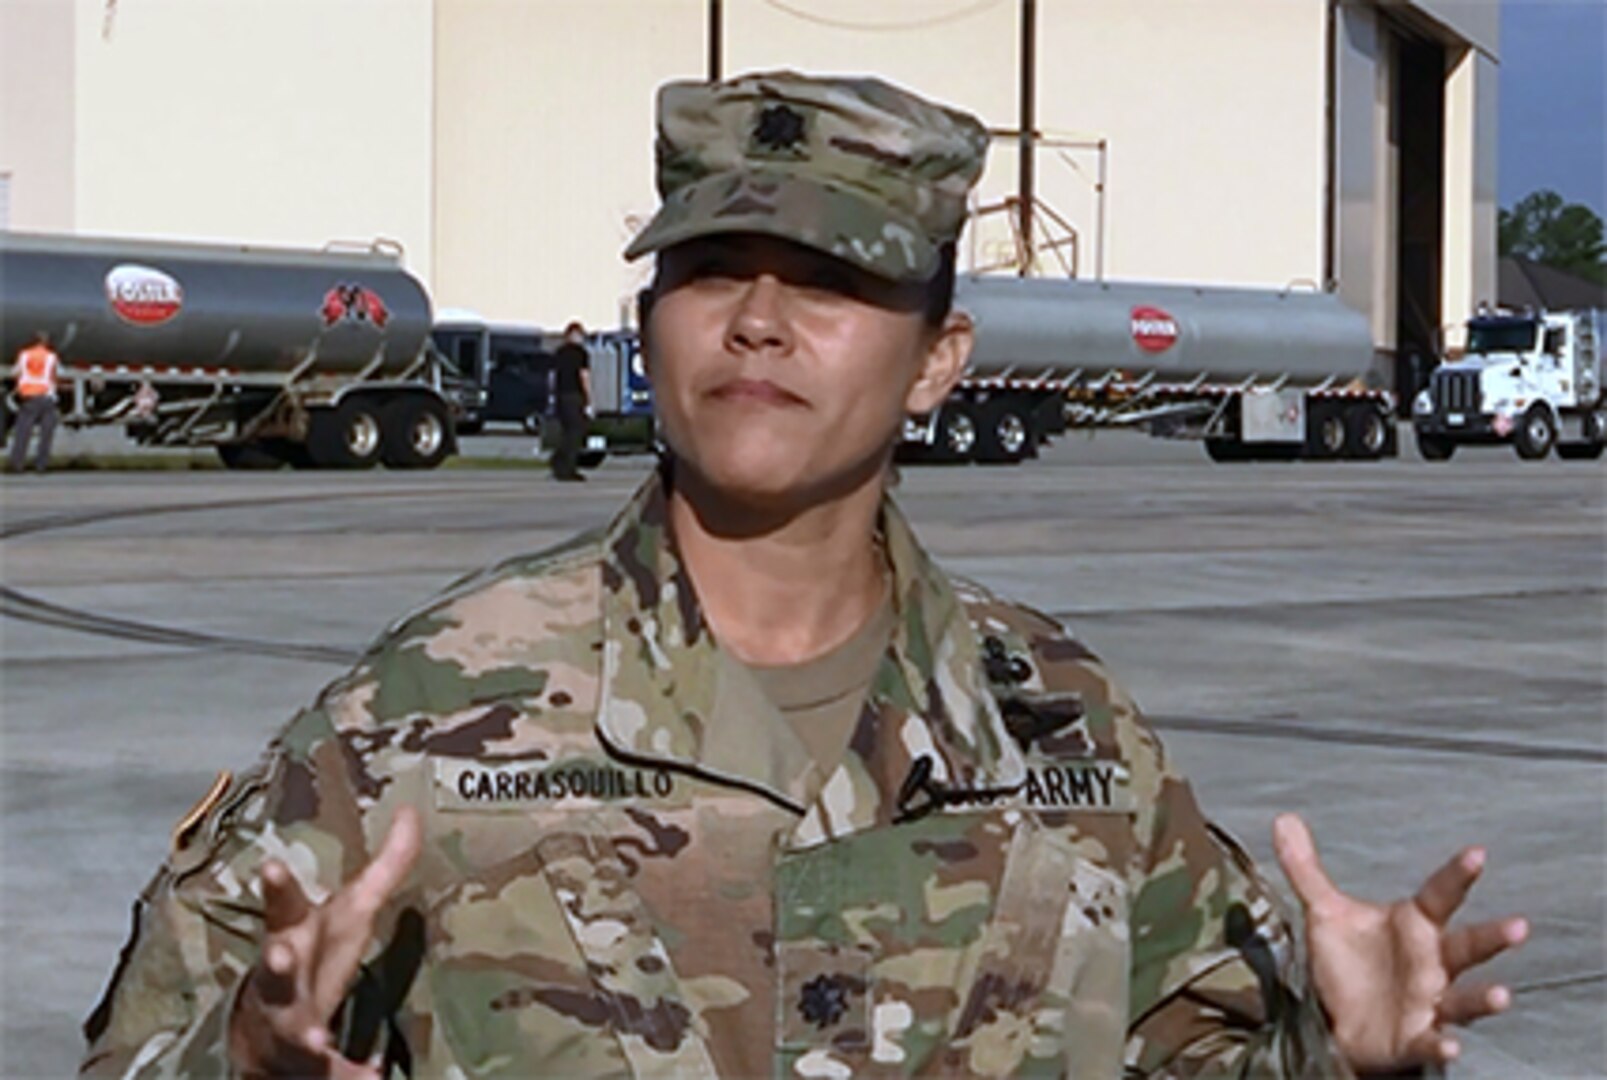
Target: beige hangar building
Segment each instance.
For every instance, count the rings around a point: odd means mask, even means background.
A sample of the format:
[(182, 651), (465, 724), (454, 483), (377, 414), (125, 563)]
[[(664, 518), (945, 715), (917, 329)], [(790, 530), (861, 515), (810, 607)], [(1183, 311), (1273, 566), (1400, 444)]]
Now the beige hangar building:
[[(1307, 288), (1330, 284), (1369, 318), (1384, 353), (1421, 351), (1495, 292), (1497, 5), (1486, 0), (999, 0), (81, 0), (0, 0), (0, 225), (14, 229), (316, 247), (332, 240), (394, 239), (440, 309), (464, 307), (494, 319), (610, 326), (629, 321), (632, 299), (651, 269), (621, 262), (624, 243), (652, 209), (653, 89), (664, 80), (776, 67), (877, 74), (977, 113), (999, 133), (977, 202), (994, 206), (1017, 191), (1026, 27), (1031, 29), (1035, 220), (1059, 244), (1038, 259), (1040, 272), (1117, 279)], [(983, 214), (962, 244), (963, 265), (999, 265), (1015, 251), (1007, 213)]]

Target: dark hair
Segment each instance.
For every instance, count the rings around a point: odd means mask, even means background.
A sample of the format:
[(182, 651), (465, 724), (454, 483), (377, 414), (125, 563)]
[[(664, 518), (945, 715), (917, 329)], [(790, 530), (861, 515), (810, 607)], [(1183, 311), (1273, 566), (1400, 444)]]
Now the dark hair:
[(952, 310), (956, 281), (956, 246), (952, 241), (941, 245), (939, 249), (939, 265), (937, 270), (924, 286), (923, 319), (932, 330), (940, 328)]
[(584, 335), (586, 331), (584, 325), (577, 320), (569, 322), (565, 327), (563, 331), (563, 336), (567, 337), (573, 334), (578, 333)]

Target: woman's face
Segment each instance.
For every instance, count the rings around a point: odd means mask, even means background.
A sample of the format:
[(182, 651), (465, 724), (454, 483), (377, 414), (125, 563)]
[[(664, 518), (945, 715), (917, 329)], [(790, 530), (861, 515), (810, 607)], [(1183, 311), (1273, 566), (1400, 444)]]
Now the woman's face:
[(925, 285), (892, 283), (816, 250), (770, 237), (738, 233), (689, 241), (660, 253), (657, 282), (646, 328), (647, 357), (660, 423), (679, 464), (690, 467), (722, 494), (756, 505), (802, 507), (853, 489), (884, 468), (906, 414), (928, 412), (939, 404), (962, 372), (971, 342), (970, 323), (955, 315), (941, 328), (929, 327), (922, 315)]

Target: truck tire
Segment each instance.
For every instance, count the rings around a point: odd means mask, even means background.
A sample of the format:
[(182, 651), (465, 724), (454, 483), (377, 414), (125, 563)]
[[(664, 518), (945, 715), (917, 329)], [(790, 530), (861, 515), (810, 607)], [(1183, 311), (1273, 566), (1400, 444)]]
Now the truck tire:
[(1574, 443), (1559, 442), (1556, 447), (1559, 457), (1569, 460), (1592, 460), (1600, 458), (1607, 449), (1607, 415), (1599, 411), (1585, 415), (1582, 434), (1585, 441)]
[(1547, 456), (1556, 443), (1557, 431), (1555, 423), (1549, 411), (1543, 406), (1537, 405), (1531, 407), (1522, 417), (1514, 432), (1514, 447), (1519, 457), (1525, 460), (1540, 460)]
[(1350, 407), (1345, 413), (1344, 422), (1346, 430), (1345, 457), (1355, 460), (1380, 460), (1389, 444), (1389, 422), (1379, 408), (1371, 404), (1358, 404)]
[(379, 411), (372, 400), (353, 396), (334, 408), (323, 408), (312, 411), (309, 417), (307, 448), (312, 465), (319, 468), (360, 469), (372, 467), (379, 462), (384, 441), (383, 428)]
[(451, 427), (446, 407), (431, 398), (419, 396), (404, 396), (387, 404), (381, 414), (383, 436), (380, 456), (386, 466), (393, 469), (429, 469), (438, 466), (452, 451)]
[(1450, 460), (1455, 452), (1457, 444), (1450, 438), (1419, 433), (1417, 437), (1417, 445), (1419, 454), (1423, 460), (1430, 462), (1442, 462)]
[(276, 470), (287, 464), (288, 459), (273, 446), (261, 441), (250, 441), (239, 443), (216, 445), (217, 453), (224, 466), (230, 470), (247, 471), (261, 471)]
[(1215, 463), (1235, 463), (1249, 461), (1253, 456), (1250, 448), (1237, 438), (1208, 438), (1204, 440), (1206, 455)]
[(976, 459), (980, 462), (995, 464), (1018, 464), (1032, 453), (1033, 434), (1029, 412), (1020, 402), (1007, 397), (988, 403), (981, 411), (976, 440)]
[(1319, 401), (1312, 405), (1308, 415), (1305, 457), (1315, 460), (1331, 460), (1353, 456), (1348, 416), (1337, 402)]
[(958, 403), (952, 403), (943, 407), (938, 420), (935, 447), (935, 460), (950, 462), (964, 462), (972, 460), (977, 450), (978, 429), (975, 417), (968, 406)]

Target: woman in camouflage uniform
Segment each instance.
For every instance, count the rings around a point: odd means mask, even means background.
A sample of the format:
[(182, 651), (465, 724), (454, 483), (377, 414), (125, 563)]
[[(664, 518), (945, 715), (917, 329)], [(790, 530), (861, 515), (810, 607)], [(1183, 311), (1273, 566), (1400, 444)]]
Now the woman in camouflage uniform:
[(1456, 974), (1522, 938), (1521, 921), (1445, 929), (1478, 869), (1477, 851), (1446, 864), (1413, 899), (1383, 908), (1350, 900), (1327, 883), (1298, 819), (1280, 823), (1279, 850), (1308, 909), (1309, 958), (1243, 852), (1207, 822), (1136, 709), (1098, 661), (1051, 619), (944, 574), (922, 551), (884, 488), (902, 417), (938, 407), (966, 366), (972, 327), (951, 305), (954, 246), (987, 143), (978, 121), (871, 79), (808, 79), (784, 73), (662, 90), (657, 153), (662, 209), (628, 252), (660, 259), (644, 312), (647, 354), (670, 456), (605, 531), (480, 574), (393, 629), (277, 738), (259, 769), (217, 791), (178, 831), (170, 858), (141, 898), (141, 924), (88, 1027), (87, 1072), (124, 1075), (692, 1076), (1325, 1075), (1446, 1060), (1456, 1049), (1442, 1028), (1505, 1006), (1504, 991), (1453, 986)]

